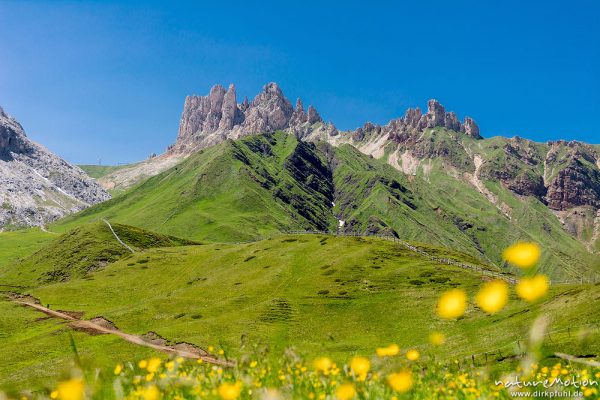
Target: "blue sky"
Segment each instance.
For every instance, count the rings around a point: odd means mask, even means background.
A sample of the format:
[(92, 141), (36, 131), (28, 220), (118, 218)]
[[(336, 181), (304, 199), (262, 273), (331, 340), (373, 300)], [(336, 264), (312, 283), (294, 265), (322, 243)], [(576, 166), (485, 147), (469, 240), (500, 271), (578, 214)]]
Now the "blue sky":
[(162, 2), (44, 2), (0, 1), (0, 104), (23, 124), (29, 136), (72, 162), (109, 164), (139, 160), (154, 152), (160, 153), (175, 140), (184, 99), (187, 94), (205, 94), (214, 83), (236, 83), (239, 99), (255, 96), (266, 82), (277, 81), (293, 103), (297, 96), (316, 107), (326, 120), (331, 120), (341, 129), (355, 128), (367, 121), (385, 123), (415, 105), (425, 109), (428, 98), (436, 98), (461, 118), (469, 114), (479, 123), (483, 136), (521, 136), (535, 140), (576, 139), (600, 144), (600, 1), (470, 1), (342, 2), (280, 1), (176, 2)]

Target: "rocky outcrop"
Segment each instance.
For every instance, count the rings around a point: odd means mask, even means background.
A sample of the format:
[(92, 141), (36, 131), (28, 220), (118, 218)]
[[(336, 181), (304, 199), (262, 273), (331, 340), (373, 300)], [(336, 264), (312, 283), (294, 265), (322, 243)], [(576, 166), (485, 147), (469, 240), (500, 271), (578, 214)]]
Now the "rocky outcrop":
[(110, 198), (109, 194), (79, 168), (68, 163), (41, 146), (29, 140), (20, 124), (0, 108), (0, 230), (15, 227), (40, 226), (73, 212), (79, 211), (91, 205)]
[(227, 91), (220, 85), (215, 85), (211, 90), (208, 96), (188, 96), (185, 102), (178, 135), (176, 143), (167, 150), (169, 154), (187, 155), (205, 147), (219, 143), (227, 139), (236, 139), (244, 136), (281, 130), (286, 130), (302, 138), (312, 135), (335, 135), (338, 131), (330, 124), (324, 124), (319, 114), (314, 107), (309, 106), (306, 113), (300, 98), (294, 108), (276, 83), (268, 83), (258, 95), (250, 103), (246, 97), (241, 104), (237, 104), (235, 85), (230, 85)]
[(438, 127), (442, 127), (454, 131), (463, 133), (475, 139), (482, 139), (478, 126), (472, 118), (466, 117), (463, 124), (460, 122), (457, 116), (454, 112), (446, 112), (445, 108), (435, 99), (430, 99), (428, 103), (427, 113), (423, 114), (419, 108), (408, 109), (403, 117), (391, 120), (389, 123), (383, 126), (373, 124), (368, 122), (363, 126), (349, 133), (353, 143), (366, 140), (371, 141), (377, 140), (378, 137), (384, 136), (397, 143), (406, 143), (416, 140), (425, 129), (430, 129)]
[(460, 128), (461, 131), (465, 133), (469, 136), (477, 139), (481, 139), (479, 128), (473, 119), (469, 117), (466, 117), (464, 123)]
[(574, 207), (581, 206), (590, 206), (596, 209), (600, 209), (600, 171), (593, 163), (585, 162), (585, 158), (580, 156), (570, 155), (567, 160), (566, 166), (558, 171), (555, 177), (548, 182), (546, 200), (550, 208), (556, 210), (567, 210)]

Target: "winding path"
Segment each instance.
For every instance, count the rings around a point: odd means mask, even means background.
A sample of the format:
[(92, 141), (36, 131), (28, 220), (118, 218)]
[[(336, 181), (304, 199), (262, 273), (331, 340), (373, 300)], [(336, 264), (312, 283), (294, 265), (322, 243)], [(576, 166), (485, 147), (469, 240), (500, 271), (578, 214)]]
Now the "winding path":
[(190, 359), (201, 359), (208, 363), (227, 367), (231, 367), (236, 364), (232, 361), (220, 359), (201, 349), (196, 352), (178, 349), (173, 346), (165, 345), (161, 345), (149, 342), (140, 336), (126, 333), (116, 328), (110, 328), (88, 320), (82, 320), (75, 317), (64, 312), (52, 310), (39, 304), (29, 300), (15, 296), (8, 297), (15, 303), (38, 310), (49, 316), (69, 321), (72, 328), (85, 330), (85, 331), (104, 334), (112, 334), (120, 337), (126, 341), (137, 345), (151, 348), (166, 353)]

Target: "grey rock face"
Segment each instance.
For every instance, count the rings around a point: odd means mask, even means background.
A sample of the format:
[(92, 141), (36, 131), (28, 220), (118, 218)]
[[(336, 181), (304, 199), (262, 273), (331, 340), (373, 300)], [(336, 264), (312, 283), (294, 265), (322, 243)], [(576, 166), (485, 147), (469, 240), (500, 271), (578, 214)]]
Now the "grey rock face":
[(431, 128), (438, 126), (445, 126), (446, 117), (446, 113), (444, 108), (436, 99), (432, 99), (428, 101), (428, 111), (426, 115), (426, 127)]
[(213, 86), (208, 96), (188, 96), (185, 102), (177, 140), (175, 144), (168, 149), (168, 154), (175, 154), (186, 155), (205, 147), (219, 143), (229, 138), (234, 139), (244, 136), (280, 130), (286, 130), (303, 138), (313, 135), (325, 135), (329, 133), (337, 134), (335, 127), (330, 124), (324, 124), (319, 114), (314, 107), (310, 106), (306, 113), (300, 98), (294, 108), (276, 83), (268, 83), (258, 95), (249, 103), (246, 97), (241, 104), (237, 104), (235, 87), (231, 84), (227, 91), (220, 85)]
[(40, 226), (73, 212), (79, 211), (93, 204), (109, 199), (110, 195), (80, 169), (68, 163), (41, 146), (29, 140), (20, 124), (2, 110), (0, 116), (0, 230), (10, 227)]
[(457, 116), (454, 112), (446, 112), (445, 108), (435, 99), (430, 99), (428, 103), (427, 113), (423, 114), (419, 108), (414, 109), (410, 108), (405, 113), (404, 117), (391, 120), (389, 123), (383, 126), (368, 123), (353, 132), (349, 132), (353, 142), (359, 142), (365, 140), (374, 141), (376, 138), (384, 136), (395, 142), (404, 143), (416, 139), (425, 129), (439, 127), (443, 127), (458, 132), (462, 132), (476, 139), (482, 139), (478, 127), (472, 118), (466, 116), (464, 124), (460, 122)]
[(467, 135), (477, 139), (481, 139), (482, 138), (480, 134), (478, 125), (477, 125), (473, 119), (469, 117), (465, 117), (464, 125), (463, 126), (463, 130)]

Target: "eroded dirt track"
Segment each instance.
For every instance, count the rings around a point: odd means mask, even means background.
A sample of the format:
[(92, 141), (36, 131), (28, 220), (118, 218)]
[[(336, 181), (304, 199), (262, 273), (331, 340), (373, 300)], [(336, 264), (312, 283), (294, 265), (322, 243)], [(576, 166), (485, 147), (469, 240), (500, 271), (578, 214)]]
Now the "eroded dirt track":
[(69, 326), (74, 329), (83, 331), (90, 334), (110, 334), (118, 336), (126, 341), (137, 345), (151, 348), (166, 353), (190, 359), (201, 359), (206, 362), (217, 365), (230, 367), (236, 365), (232, 361), (220, 359), (204, 350), (196, 346), (186, 343), (174, 344), (176, 345), (160, 344), (155, 340), (149, 341), (142, 336), (127, 333), (120, 330), (109, 321), (101, 317), (97, 317), (91, 320), (83, 320), (78, 318), (78, 313), (57, 310), (53, 310), (40, 304), (35, 298), (29, 296), (15, 295), (9, 295), (9, 298), (14, 302), (23, 306), (35, 309), (51, 317), (69, 321)]

